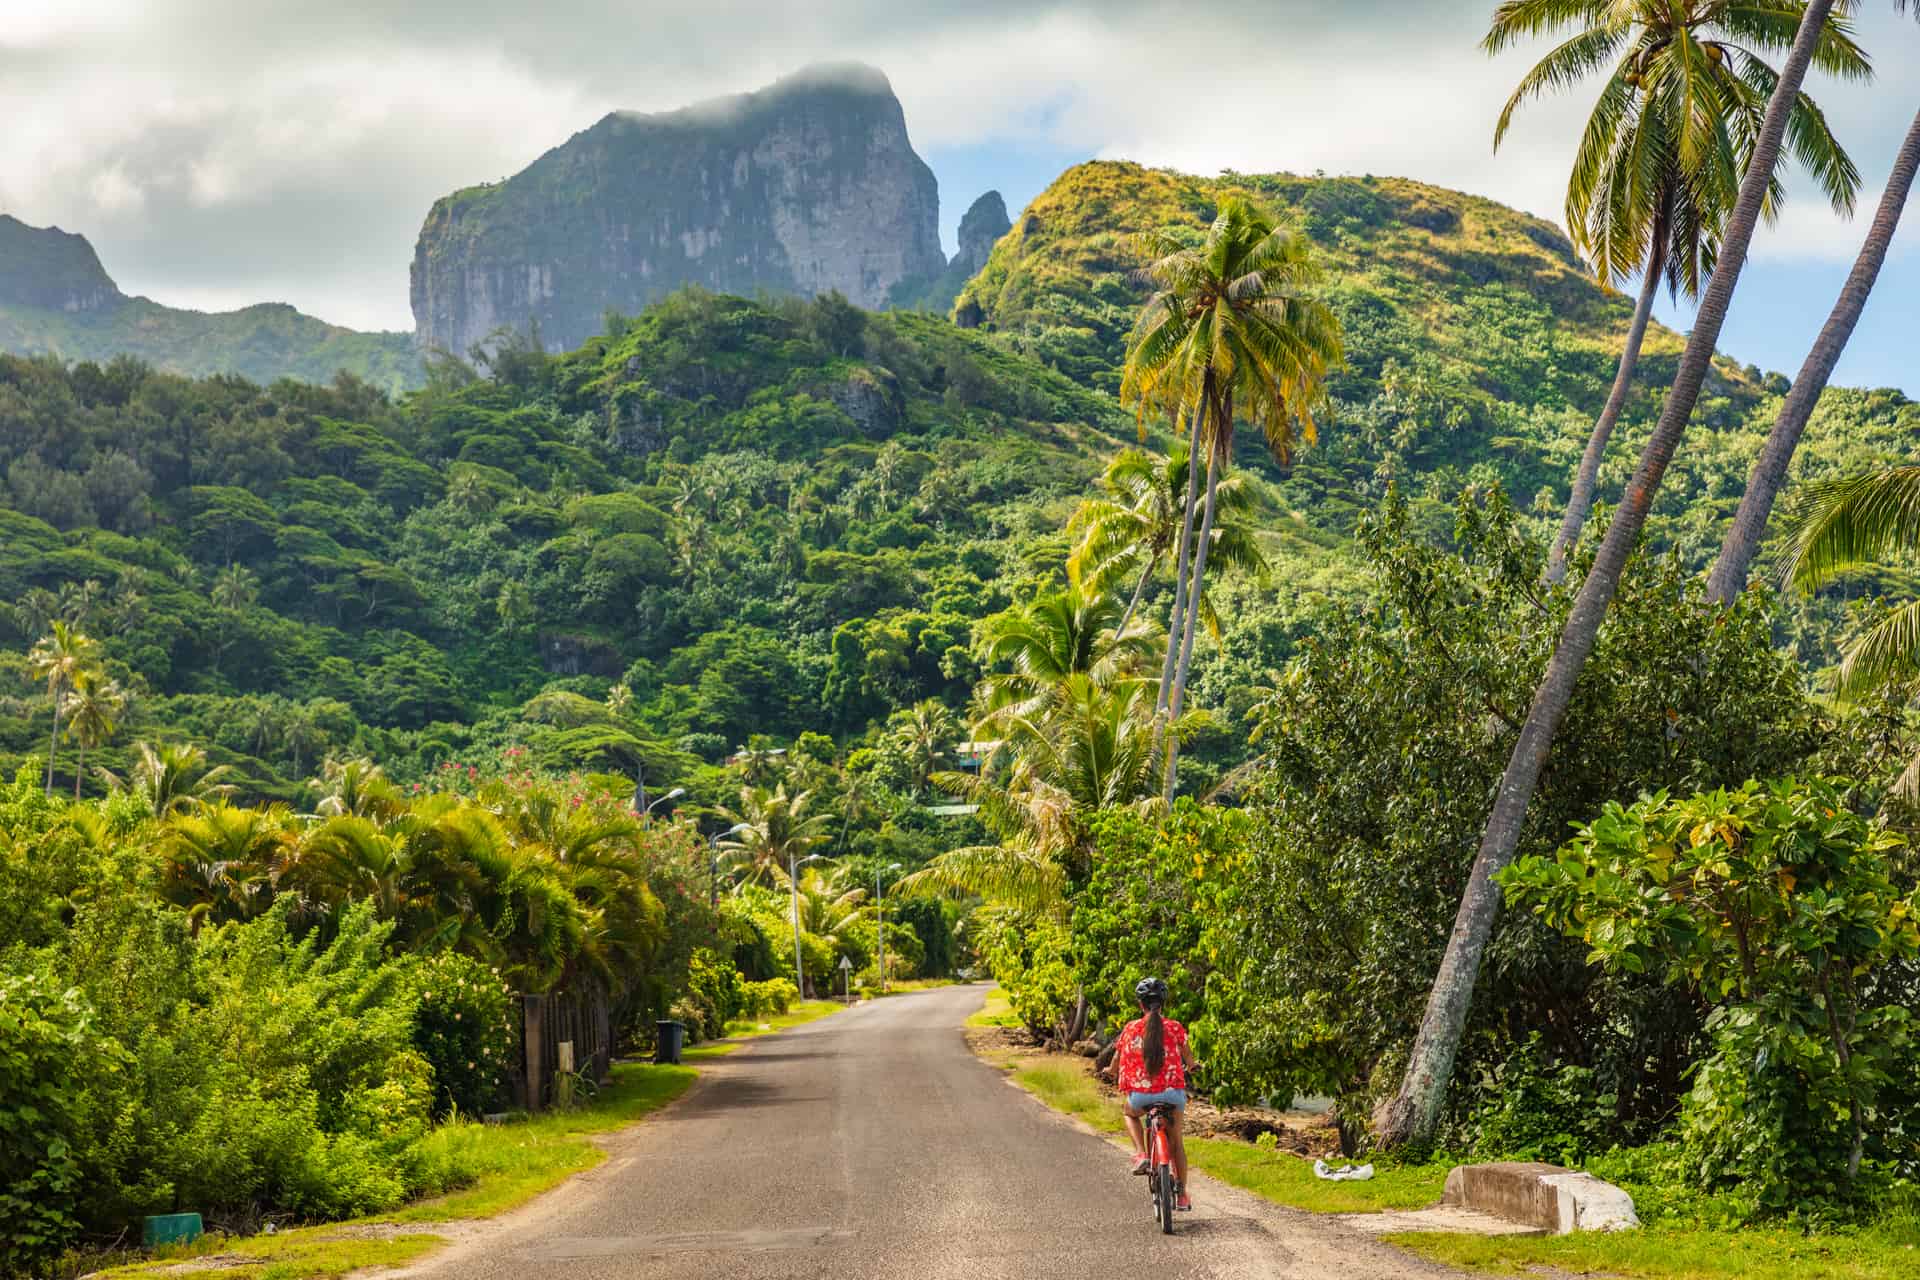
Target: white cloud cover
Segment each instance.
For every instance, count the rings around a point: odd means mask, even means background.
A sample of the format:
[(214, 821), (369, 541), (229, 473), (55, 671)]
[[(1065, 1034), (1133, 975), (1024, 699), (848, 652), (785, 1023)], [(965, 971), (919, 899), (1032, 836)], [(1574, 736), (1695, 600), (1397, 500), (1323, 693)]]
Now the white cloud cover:
[[(1036, 3), (828, 0), (818, 3), (464, 0), (334, 0), (8, 0), (0, 45), (0, 211), (88, 234), (122, 287), (176, 304), (215, 308), (282, 299), (331, 320), (363, 327), (408, 327), (406, 267), (421, 216), (440, 193), (510, 173), (611, 109), (658, 110), (758, 86), (809, 61), (860, 59), (889, 73), (922, 151), (1019, 141), (1194, 170), (1375, 172), (1414, 175), (1554, 216), (1584, 98), (1577, 94), (1533, 106), (1496, 157), (1489, 146), (1492, 118), (1526, 61), (1519, 53), (1491, 63), (1475, 49), (1488, 5), (1449, 0), (1393, 4)], [(1920, 85), (1920, 30), (1870, 2), (1859, 25), (1883, 73), (1876, 89), (1817, 88), (1866, 177), (1868, 208)], [(1860, 233), (1802, 195), (1758, 248), (1765, 257), (1847, 259)]]

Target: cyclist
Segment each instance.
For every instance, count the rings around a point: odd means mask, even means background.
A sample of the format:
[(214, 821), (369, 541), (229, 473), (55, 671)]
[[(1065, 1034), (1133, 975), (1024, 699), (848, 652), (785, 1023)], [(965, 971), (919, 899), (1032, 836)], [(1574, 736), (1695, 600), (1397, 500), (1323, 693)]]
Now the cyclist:
[(1125, 1098), (1124, 1121), (1135, 1151), (1134, 1175), (1146, 1175), (1151, 1164), (1142, 1117), (1151, 1106), (1169, 1106), (1168, 1138), (1178, 1192), (1176, 1206), (1185, 1212), (1193, 1207), (1187, 1188), (1187, 1161), (1183, 1140), (1183, 1123), (1188, 1070), (1195, 1066), (1185, 1028), (1180, 1022), (1164, 1017), (1162, 1010), (1169, 990), (1159, 978), (1146, 978), (1134, 988), (1143, 1016), (1127, 1024), (1121, 1033), (1116, 1057), (1118, 1086)]

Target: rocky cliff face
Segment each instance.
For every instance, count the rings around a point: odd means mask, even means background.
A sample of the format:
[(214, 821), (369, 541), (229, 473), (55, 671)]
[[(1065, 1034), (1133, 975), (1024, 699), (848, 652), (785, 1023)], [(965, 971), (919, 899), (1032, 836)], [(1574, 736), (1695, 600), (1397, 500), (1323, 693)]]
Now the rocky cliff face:
[(865, 66), (810, 67), (764, 90), (659, 115), (611, 114), (501, 184), (467, 189), (436, 201), (419, 235), (411, 276), (417, 342), (464, 354), (501, 325), (522, 329), (535, 320), (548, 347), (572, 347), (601, 329), (608, 308), (630, 313), (684, 284), (747, 295), (759, 290), (809, 295), (836, 289), (862, 307), (883, 306), (895, 284), (943, 271), (935, 177), (910, 146), (902, 111), (883, 74)]
[(115, 306), (124, 299), (84, 236), (62, 231), (56, 227), (34, 228), (11, 216), (0, 214), (0, 302), (74, 314), (92, 312)]
[(969, 277), (984, 266), (995, 243), (1011, 229), (1011, 222), (1002, 195), (996, 190), (990, 190), (976, 199), (963, 216), (957, 231), (957, 251), (949, 267), (964, 277)]

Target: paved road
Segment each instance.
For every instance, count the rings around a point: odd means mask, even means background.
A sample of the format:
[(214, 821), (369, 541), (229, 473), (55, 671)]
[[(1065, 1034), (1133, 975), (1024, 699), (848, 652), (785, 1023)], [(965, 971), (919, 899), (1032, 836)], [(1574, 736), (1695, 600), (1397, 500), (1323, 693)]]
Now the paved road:
[(1205, 1277), (1392, 1278), (1446, 1275), (1332, 1221), (1276, 1208), (1206, 1179), (1194, 1179), (1196, 1212), (1183, 1216), (1173, 1237), (1161, 1236), (1124, 1152), (1020, 1093), (966, 1048), (959, 1025), (982, 1000), (983, 988), (958, 986), (869, 1003), (706, 1062), (694, 1090), (666, 1111), (611, 1139), (607, 1163), (453, 1245), (407, 1274), (434, 1280), (777, 1278), (1013, 1280)]

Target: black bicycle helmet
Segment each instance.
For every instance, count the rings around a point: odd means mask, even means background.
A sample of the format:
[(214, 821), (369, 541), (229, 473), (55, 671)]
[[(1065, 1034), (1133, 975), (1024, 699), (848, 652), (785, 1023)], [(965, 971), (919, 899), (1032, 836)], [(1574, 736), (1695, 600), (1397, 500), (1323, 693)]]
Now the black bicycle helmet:
[(1142, 979), (1135, 987), (1135, 994), (1140, 1003), (1156, 1005), (1163, 1004), (1168, 996), (1168, 985), (1156, 976)]

